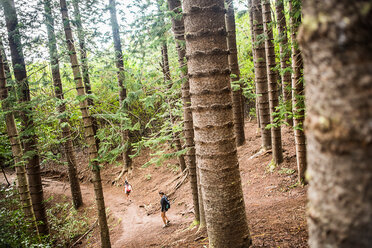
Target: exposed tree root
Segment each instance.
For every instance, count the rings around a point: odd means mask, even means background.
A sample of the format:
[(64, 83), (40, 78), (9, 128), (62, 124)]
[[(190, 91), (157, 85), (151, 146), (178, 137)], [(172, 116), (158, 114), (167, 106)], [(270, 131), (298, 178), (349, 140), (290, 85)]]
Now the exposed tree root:
[(182, 174), (177, 178), (181, 177), (181, 175), (183, 175), (182, 179), (175, 184), (171, 193), (167, 194), (169, 197), (173, 195), (177, 190), (178, 189), (179, 189), (186, 180), (188, 177), (189, 173), (188, 169), (185, 169)]
[(255, 154), (251, 156), (248, 160), (254, 159), (255, 158), (261, 155), (268, 154), (266, 153), (271, 153), (271, 149), (267, 150), (266, 149), (262, 149)]

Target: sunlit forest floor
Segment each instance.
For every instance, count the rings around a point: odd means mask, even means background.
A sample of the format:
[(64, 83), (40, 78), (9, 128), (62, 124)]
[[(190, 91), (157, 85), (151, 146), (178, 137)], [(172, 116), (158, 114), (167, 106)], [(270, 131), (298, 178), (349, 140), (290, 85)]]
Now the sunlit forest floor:
[[(114, 179), (119, 175), (121, 167), (106, 165), (102, 172), (106, 208), (107, 207), (112, 247), (116, 248), (171, 247), (208, 247), (208, 241), (206, 233), (197, 233), (197, 227), (192, 225), (193, 219), (192, 197), (189, 182), (180, 172), (175, 165), (178, 160), (170, 160), (158, 167), (154, 165), (144, 168), (140, 167), (150, 159), (150, 154), (149, 150), (144, 150), (134, 161), (134, 169), (131, 174), (125, 175), (118, 184), (113, 184)], [(246, 133), (246, 143), (238, 149), (241, 174), (246, 207), (246, 212), (254, 247), (307, 247), (307, 228), (305, 215), (306, 195), (306, 187), (297, 186), (296, 163), (293, 132), (290, 128), (282, 128), (282, 136), (285, 162), (276, 168), (270, 168), (271, 152), (259, 153), (261, 142), (256, 123), (247, 121), (245, 129)], [(95, 223), (97, 219), (94, 208), (94, 194), (92, 184), (90, 183), (91, 175), (87, 165), (87, 155), (79, 151), (77, 160), (79, 164), (79, 176), (82, 182), (82, 189), (84, 205), (79, 211), (87, 213), (92, 230), (76, 247), (100, 247), (99, 229)], [(47, 165), (43, 170), (43, 182), (48, 206), (60, 201), (68, 201), (71, 196), (68, 185), (65, 168), (59, 168), (54, 165)], [(171, 207), (167, 214), (172, 224), (166, 228), (162, 228), (163, 224), (160, 215), (160, 198), (158, 194), (159, 190), (164, 190), (171, 200)], [(128, 201), (125, 196), (122, 185), (125, 178), (133, 185), (133, 191)]]

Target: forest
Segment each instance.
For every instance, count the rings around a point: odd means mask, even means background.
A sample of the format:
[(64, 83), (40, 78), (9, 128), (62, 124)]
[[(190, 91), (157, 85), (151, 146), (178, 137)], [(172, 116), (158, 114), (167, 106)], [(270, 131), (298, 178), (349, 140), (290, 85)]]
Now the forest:
[(244, 247), (295, 248), (371, 248), (372, 241), (372, 1), (368, 0), (152, 0), (123, 1), (113, 0), (0, 0), (0, 212), (0, 248), (63, 247), (141, 248), (145, 247), (240, 248)]

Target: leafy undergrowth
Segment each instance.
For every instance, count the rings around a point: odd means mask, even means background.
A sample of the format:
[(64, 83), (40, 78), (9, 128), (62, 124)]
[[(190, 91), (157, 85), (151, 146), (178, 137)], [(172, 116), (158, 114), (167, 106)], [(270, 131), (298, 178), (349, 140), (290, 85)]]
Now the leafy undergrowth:
[(15, 247), (20, 248), (41, 247), (45, 248), (54, 247), (68, 247), (73, 244), (76, 239), (86, 232), (89, 226), (89, 221), (86, 214), (89, 209), (78, 211), (74, 209), (69, 199), (63, 196), (53, 196), (46, 200), (47, 215), (50, 232), (49, 236), (39, 238), (30, 222), (25, 217), (21, 207), (18, 194), (14, 186), (9, 187), (4, 187), (0, 189), (1, 200), (0, 201), (0, 247)]
[(0, 247), (51, 247), (45, 238), (41, 241), (33, 230), (32, 226), (30, 222), (26, 221), (24, 214), (21, 208), (17, 193), (14, 186), (7, 187), (9, 188), (1, 187), (0, 191)]
[(85, 211), (89, 211), (89, 208), (81, 211), (77, 211), (72, 205), (70, 201), (65, 197), (57, 200), (51, 197), (48, 201), (51, 206), (50, 208), (47, 208), (47, 213), (53, 245), (53, 247), (68, 247), (72, 244), (84, 233), (89, 229), (89, 220)]

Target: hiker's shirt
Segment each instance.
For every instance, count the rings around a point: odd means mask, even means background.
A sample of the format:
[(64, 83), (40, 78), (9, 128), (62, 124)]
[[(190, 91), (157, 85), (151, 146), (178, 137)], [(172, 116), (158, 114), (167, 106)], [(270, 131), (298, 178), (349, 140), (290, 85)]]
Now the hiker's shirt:
[(166, 204), (167, 206), (167, 197), (164, 195), (163, 195), (160, 202), (161, 204), (161, 211), (163, 212), (167, 211)]
[(132, 189), (131, 185), (125, 185), (125, 193), (130, 193)]

